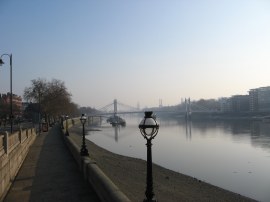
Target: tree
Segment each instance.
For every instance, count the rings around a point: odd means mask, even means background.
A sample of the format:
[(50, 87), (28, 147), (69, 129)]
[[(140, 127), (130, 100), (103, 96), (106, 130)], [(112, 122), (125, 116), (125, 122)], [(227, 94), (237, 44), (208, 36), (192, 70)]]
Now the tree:
[(0, 122), (4, 121), (2, 122), (6, 123), (7, 122), (7, 118), (10, 113), (10, 104), (5, 102), (4, 99), (0, 99)]
[(96, 113), (99, 111), (94, 108), (88, 107), (80, 107), (79, 109), (79, 113), (82, 114), (87, 114)]
[[(10, 117), (11, 113), (10, 98), (10, 94), (8, 94), (1, 97), (0, 98), (0, 119), (6, 122), (11, 120)], [(21, 115), (21, 110), (13, 101), (12, 106), (13, 121), (14, 119)]]
[(31, 80), (32, 84), (31, 87), (29, 87), (25, 88), (24, 93), (24, 99), (26, 99), (28, 101), (38, 103), (41, 101), (41, 97), (42, 99), (44, 94), (45, 95), (48, 88), (48, 84), (46, 80), (40, 78), (36, 80)]
[(39, 110), (44, 118), (49, 119), (47, 118), (51, 118), (55, 119), (55, 118), (64, 114), (73, 115), (77, 112), (77, 105), (73, 104), (71, 100), (71, 95), (67, 90), (65, 86), (64, 82), (56, 79), (53, 79), (49, 82), (44, 79), (38, 78), (40, 79), (35, 80), (35, 79), (31, 81), (32, 85), (29, 87), (25, 88), (24, 93), (24, 97), (27, 101), (31, 101), (39, 104)]

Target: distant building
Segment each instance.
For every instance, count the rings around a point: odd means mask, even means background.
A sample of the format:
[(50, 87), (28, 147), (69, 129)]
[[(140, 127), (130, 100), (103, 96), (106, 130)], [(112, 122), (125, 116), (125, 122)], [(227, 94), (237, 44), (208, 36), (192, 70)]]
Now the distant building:
[(235, 95), (229, 98), (219, 98), (220, 111), (223, 112), (239, 112), (248, 111), (249, 109), (249, 96), (247, 95)]
[[(20, 96), (13, 94), (12, 97), (12, 101), (14, 108), (13, 114), (16, 115), (21, 115), (22, 109), (22, 98)], [(6, 93), (8, 94), (0, 94), (0, 99), (1, 99), (3, 103), (10, 104), (10, 93)]]
[(249, 105), (250, 111), (270, 111), (270, 86), (266, 86), (268, 87), (262, 87), (254, 89), (250, 89), (249, 92), (249, 98), (250, 102)]
[(230, 111), (230, 99), (229, 98), (221, 97), (223, 98), (219, 98), (218, 100), (220, 107), (220, 111), (222, 112), (226, 112)]
[(250, 111), (259, 111), (258, 108), (259, 108), (258, 105), (258, 90), (256, 89), (250, 89), (249, 92), (249, 107)]
[(249, 111), (249, 95), (235, 95), (230, 98), (230, 110), (233, 112), (238, 112)]

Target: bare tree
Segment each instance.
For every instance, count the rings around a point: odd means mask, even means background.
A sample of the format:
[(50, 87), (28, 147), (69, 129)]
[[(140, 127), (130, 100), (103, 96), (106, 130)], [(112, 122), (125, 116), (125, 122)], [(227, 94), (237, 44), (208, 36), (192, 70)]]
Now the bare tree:
[(72, 115), (77, 112), (77, 105), (73, 104), (71, 100), (71, 93), (68, 92), (64, 82), (56, 79), (52, 79), (49, 83), (44, 79), (38, 78), (40, 79), (35, 80), (35, 79), (31, 81), (32, 85), (29, 87), (25, 88), (24, 95), (24, 97), (26, 100), (35, 102), (39, 104), (40, 110), (44, 118), (49, 119), (47, 118), (52, 118), (54, 119), (59, 116), (64, 115), (62, 114)]
[(39, 78), (37, 79), (31, 80), (32, 84), (30, 87), (25, 88), (24, 93), (24, 99), (26, 99), (28, 101), (39, 103), (44, 96), (42, 95), (45, 95), (48, 88), (48, 82), (44, 79)]

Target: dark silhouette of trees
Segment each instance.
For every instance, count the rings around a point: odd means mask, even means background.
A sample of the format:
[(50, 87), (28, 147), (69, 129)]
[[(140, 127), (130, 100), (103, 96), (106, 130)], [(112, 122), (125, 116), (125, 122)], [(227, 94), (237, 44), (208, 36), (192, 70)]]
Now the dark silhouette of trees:
[(8, 117), (10, 113), (10, 107), (9, 103), (4, 102), (4, 100), (2, 99), (0, 99), (0, 123), (1, 121), (0, 125), (4, 124), (5, 125), (6, 125)]
[[(5, 99), (1, 98), (0, 99), (0, 123), (1, 121), (0, 126), (3, 121), (4, 126), (5, 124), (6, 126), (7, 122), (10, 122), (10, 102)], [(13, 120), (16, 121), (17, 121), (21, 114), (21, 110), (17, 105), (13, 103)]]
[(99, 111), (94, 108), (88, 107), (80, 107), (79, 110), (80, 114), (92, 114), (93, 112), (93, 114), (98, 112)]
[(38, 78), (40, 79), (35, 79), (31, 81), (32, 85), (29, 87), (25, 88), (24, 93), (24, 99), (32, 102), (36, 104), (30, 109), (37, 113), (41, 112), (42, 118), (49, 119), (55, 119), (62, 115), (67, 115), (71, 116), (78, 115), (78, 106), (72, 102), (71, 97), (71, 93), (68, 92), (64, 82), (56, 79), (53, 79), (49, 82), (44, 79)]

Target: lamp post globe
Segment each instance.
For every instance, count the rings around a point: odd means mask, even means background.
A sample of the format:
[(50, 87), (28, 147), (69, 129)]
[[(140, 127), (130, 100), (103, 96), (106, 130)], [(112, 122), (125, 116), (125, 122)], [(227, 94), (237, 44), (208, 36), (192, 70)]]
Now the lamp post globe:
[(153, 112), (151, 111), (147, 111), (146, 110), (144, 119), (140, 122), (139, 127), (141, 133), (145, 139), (153, 139), (157, 134), (159, 129), (159, 125), (156, 120), (155, 116), (153, 116)]
[(157, 134), (159, 129), (159, 125), (156, 120), (157, 119), (153, 116), (153, 112), (151, 111), (146, 111), (145, 114), (144, 119), (140, 122), (139, 127), (141, 133), (143, 137), (147, 140), (147, 145), (146, 143), (147, 149), (147, 170), (146, 185), (146, 189), (145, 194), (146, 198), (143, 200), (146, 202), (154, 202), (157, 200), (155, 199), (154, 198), (153, 186), (152, 167), (152, 153), (151, 148), (152, 144), (151, 142)]
[(88, 150), (87, 150), (85, 142), (85, 125), (87, 118), (84, 113), (83, 115), (82, 113), (80, 120), (82, 124), (83, 129), (82, 134), (82, 144), (80, 154), (82, 156), (89, 156)]

